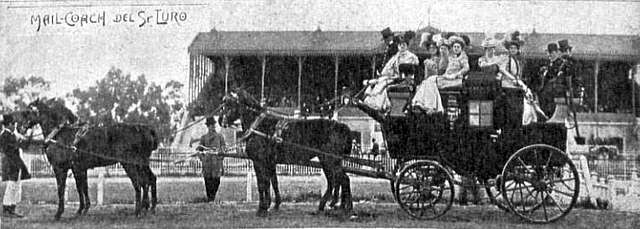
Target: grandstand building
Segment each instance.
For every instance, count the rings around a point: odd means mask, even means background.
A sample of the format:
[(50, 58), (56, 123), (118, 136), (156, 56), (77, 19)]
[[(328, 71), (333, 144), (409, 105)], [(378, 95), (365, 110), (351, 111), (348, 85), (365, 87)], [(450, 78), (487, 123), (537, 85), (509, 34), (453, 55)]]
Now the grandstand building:
[[(214, 29), (208, 32), (199, 33), (189, 47), (190, 67), (188, 86), (188, 103), (193, 105), (203, 93), (206, 84), (213, 84), (220, 96), (232, 87), (241, 85), (265, 105), (292, 114), (307, 111), (313, 117), (318, 111), (311, 110), (313, 105), (328, 101), (346, 91), (356, 91), (362, 88), (362, 80), (373, 78), (382, 65), (381, 61), (384, 48), (378, 31), (323, 31), (319, 29), (312, 31), (218, 31)], [(640, 151), (637, 128), (639, 108), (638, 89), (639, 76), (636, 69), (640, 58), (640, 37), (627, 35), (559, 34), (542, 34), (532, 30), (522, 34), (526, 42), (523, 48), (525, 63), (525, 74), (536, 74), (545, 61), (547, 44), (563, 39), (568, 39), (574, 48), (573, 54), (579, 61), (579, 74), (584, 81), (585, 93), (582, 110), (578, 115), (581, 131), (589, 139), (612, 139), (622, 152), (633, 155)], [(372, 138), (381, 139), (380, 127), (371, 119), (353, 107), (336, 111), (333, 117), (345, 123), (360, 134), (360, 141), (364, 144), (370, 143)], [(468, 51), (472, 72), (481, 53), (480, 43), (484, 38), (484, 33), (462, 33), (471, 37), (471, 47)], [(435, 29), (428, 27), (417, 31), (417, 37), (409, 47), (423, 60), (426, 50), (418, 46), (420, 33)], [(573, 131), (569, 131), (568, 146), (574, 146)], [(203, 113), (193, 112), (189, 116), (199, 116)]]

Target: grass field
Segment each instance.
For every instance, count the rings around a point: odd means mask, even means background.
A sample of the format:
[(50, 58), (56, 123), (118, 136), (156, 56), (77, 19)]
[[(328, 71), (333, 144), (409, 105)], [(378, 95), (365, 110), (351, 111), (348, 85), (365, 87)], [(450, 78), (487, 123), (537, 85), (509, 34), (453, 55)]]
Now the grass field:
[[(640, 214), (610, 211), (575, 209), (565, 218), (556, 223), (545, 225), (533, 225), (524, 222), (517, 217), (490, 205), (471, 206), (465, 207), (455, 205), (447, 214), (440, 218), (430, 221), (411, 220), (394, 202), (387, 181), (364, 178), (352, 178), (352, 187), (356, 201), (354, 208), (358, 218), (350, 219), (334, 214), (326, 214), (314, 215), (318, 198), (324, 186), (324, 177), (280, 177), (281, 190), (285, 201), (280, 212), (271, 212), (268, 218), (255, 217), (256, 202), (241, 202), (245, 199), (246, 181), (243, 177), (224, 177), (217, 199), (223, 202), (211, 203), (203, 203), (204, 189), (201, 178), (171, 178), (159, 180), (158, 189), (160, 204), (156, 213), (139, 219), (133, 216), (133, 199), (132, 188), (127, 179), (110, 179), (105, 189), (105, 201), (107, 205), (92, 207), (87, 215), (79, 217), (73, 216), (78, 204), (68, 204), (63, 219), (59, 222), (52, 221), (55, 210), (55, 185), (53, 179), (39, 179), (29, 181), (23, 184), (23, 200), (18, 209), (28, 216), (23, 219), (2, 219), (2, 228), (226, 228), (249, 227), (412, 227), (445, 228), (640, 228)], [(72, 202), (77, 199), (74, 185), (70, 182), (72, 186), (69, 196)], [(91, 198), (95, 205), (95, 187), (91, 185)]]

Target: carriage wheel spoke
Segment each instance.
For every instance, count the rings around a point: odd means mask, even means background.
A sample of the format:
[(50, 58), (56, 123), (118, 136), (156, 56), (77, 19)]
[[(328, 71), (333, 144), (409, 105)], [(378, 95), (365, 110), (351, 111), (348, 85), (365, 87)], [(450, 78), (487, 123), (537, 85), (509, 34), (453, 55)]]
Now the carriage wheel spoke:
[(516, 158), (519, 160), (517, 161), (521, 163), (524, 168), (527, 168), (528, 165), (523, 161), (521, 157)]
[(539, 159), (538, 150), (534, 148), (533, 151), (535, 158), (535, 164), (536, 164), (538, 163), (540, 158)]
[(566, 196), (574, 198), (572, 197), (574, 196), (570, 193), (569, 193), (555, 189), (556, 188), (551, 188), (552, 190), (561, 194), (566, 195)]
[(549, 192), (547, 196), (550, 200), (552, 200), (555, 205), (559, 208), (561, 212), (565, 212), (567, 210), (563, 208), (562, 208), (552, 195), (551, 196)]
[(548, 168), (551, 160), (551, 158), (553, 154), (553, 152), (550, 152), (546, 162), (545, 164), (545, 168)]
[(524, 186), (523, 187), (524, 183), (517, 183), (515, 184), (519, 186), (520, 187), (515, 187), (510, 189), (506, 189), (505, 187), (505, 192), (510, 191), (516, 191), (524, 189), (528, 189), (528, 186)]
[[(523, 201), (523, 194), (522, 189), (519, 189), (520, 195), (520, 199), (521, 197), (520, 201)], [(525, 210), (525, 204), (523, 202), (522, 206), (524, 212)]]
[[(528, 193), (527, 197), (525, 197), (524, 201), (525, 200), (533, 196), (533, 192), (528, 188), (525, 187), (528, 192)], [(535, 197), (533, 199), (535, 202)]]
[(549, 221), (548, 216), (548, 215), (545, 202), (544, 193), (545, 192), (539, 192), (541, 196), (542, 204), (542, 206), (545, 218), (545, 221)]

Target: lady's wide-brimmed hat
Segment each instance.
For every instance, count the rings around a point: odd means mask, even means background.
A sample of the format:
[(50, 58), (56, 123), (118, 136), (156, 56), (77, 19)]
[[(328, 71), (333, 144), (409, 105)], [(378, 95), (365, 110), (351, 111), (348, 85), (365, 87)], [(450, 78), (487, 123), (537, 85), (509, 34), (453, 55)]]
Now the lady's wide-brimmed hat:
[(452, 45), (456, 43), (460, 44), (462, 47), (463, 49), (466, 45), (466, 44), (465, 40), (462, 37), (455, 35), (454, 36), (450, 36), (448, 39), (451, 46)]

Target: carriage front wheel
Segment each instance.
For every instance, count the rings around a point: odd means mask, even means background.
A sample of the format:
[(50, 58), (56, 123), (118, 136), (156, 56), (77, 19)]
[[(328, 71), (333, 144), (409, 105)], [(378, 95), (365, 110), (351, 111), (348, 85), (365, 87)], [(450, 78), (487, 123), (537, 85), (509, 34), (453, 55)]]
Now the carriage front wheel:
[(447, 170), (437, 162), (428, 160), (422, 160), (410, 164), (404, 167), (400, 172), (395, 181), (394, 196), (403, 210), (408, 213), (411, 217), (419, 219), (434, 219), (446, 213), (451, 207), (454, 197), (454, 191), (453, 178)]
[(527, 221), (535, 223), (548, 223), (560, 219), (570, 212), (577, 200), (579, 193), (580, 183), (577, 169), (566, 153), (555, 147), (541, 144), (524, 147), (511, 156), (504, 167), (499, 185), (501, 186), (503, 200), (507, 202), (511, 211)]

